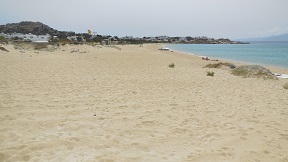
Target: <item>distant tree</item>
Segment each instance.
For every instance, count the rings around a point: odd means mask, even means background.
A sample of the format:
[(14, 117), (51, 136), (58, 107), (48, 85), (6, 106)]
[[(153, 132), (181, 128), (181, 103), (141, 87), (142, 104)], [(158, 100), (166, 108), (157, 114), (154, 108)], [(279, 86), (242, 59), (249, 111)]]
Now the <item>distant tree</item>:
[(97, 35), (91, 40), (94, 42), (101, 42), (105, 39), (100, 35)]
[(6, 37), (0, 36), (0, 44), (1, 42), (8, 43), (8, 39), (4, 38)]
[(15, 40), (22, 40), (24, 39), (19, 37), (18, 38), (17, 36), (11, 39)]
[(84, 39), (80, 36), (77, 36), (77, 40), (78, 42), (82, 42), (83, 40)]
[(91, 36), (92, 35), (90, 35), (87, 33), (83, 33), (82, 36), (87, 40), (89, 40)]
[(190, 36), (188, 36), (185, 38), (189, 41), (193, 40), (194, 39)]

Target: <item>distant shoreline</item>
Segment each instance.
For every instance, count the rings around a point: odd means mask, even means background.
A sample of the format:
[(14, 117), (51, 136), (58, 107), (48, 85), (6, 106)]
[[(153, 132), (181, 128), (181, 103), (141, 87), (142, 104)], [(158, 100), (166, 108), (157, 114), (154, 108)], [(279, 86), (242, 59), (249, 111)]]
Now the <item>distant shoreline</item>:
[[(277, 65), (269, 63), (261, 62), (257, 62), (245, 60), (239, 60), (231, 58), (225, 58), (224, 56), (220, 57), (216, 55), (213, 51), (213, 56), (208, 54), (207, 55), (199, 53), (200, 52), (191, 52), (184, 49), (183, 50), (171, 47), (171, 45), (175, 45), (173, 44), (165, 44), (165, 47), (167, 47), (174, 51), (175, 51), (187, 54), (194, 55), (200, 57), (209, 57), (213, 59), (219, 59), (224, 61), (233, 62), (240, 64), (255, 64), (267, 67), (272, 67), (277, 68), (284, 69), (288, 70), (288, 67), (283, 66), (279, 65)], [(209, 45), (211, 44), (206, 44)], [(205, 45), (204, 43), (203, 45)]]

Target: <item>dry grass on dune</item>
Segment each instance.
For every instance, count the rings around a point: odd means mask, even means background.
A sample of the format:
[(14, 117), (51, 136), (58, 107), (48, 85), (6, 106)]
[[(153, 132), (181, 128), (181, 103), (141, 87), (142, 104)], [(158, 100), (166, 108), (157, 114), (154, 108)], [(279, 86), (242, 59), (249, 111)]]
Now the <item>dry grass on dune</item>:
[(230, 63), (226, 63), (218, 62), (220, 63), (212, 64), (208, 64), (205, 66), (203, 67), (206, 68), (216, 68), (229, 67), (231, 69), (237, 68), (236, 67), (234, 64)]
[(232, 71), (232, 75), (233, 74), (237, 76), (243, 76), (245, 78), (250, 77), (255, 78), (272, 79), (277, 79), (270, 70), (267, 69), (261, 66), (257, 65), (244, 65), (236, 68)]
[(9, 52), (6, 48), (2, 47), (0, 47), (0, 50), (7, 52)]

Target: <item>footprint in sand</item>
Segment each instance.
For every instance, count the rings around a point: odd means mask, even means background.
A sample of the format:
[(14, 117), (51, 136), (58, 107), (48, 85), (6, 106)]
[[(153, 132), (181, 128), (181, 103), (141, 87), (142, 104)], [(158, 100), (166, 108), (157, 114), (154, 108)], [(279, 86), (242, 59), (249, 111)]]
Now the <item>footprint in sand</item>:
[(266, 150), (264, 150), (263, 153), (265, 154), (269, 154), (270, 152)]
[(155, 122), (153, 121), (142, 121), (141, 123), (145, 126), (151, 126), (155, 125)]
[(221, 150), (217, 150), (220, 154), (222, 156), (226, 157), (230, 157), (234, 155), (233, 151), (234, 150), (227, 147), (222, 147), (222, 149)]
[(9, 160), (14, 161), (29, 161), (31, 158), (31, 156), (27, 155), (21, 155), (23, 156), (18, 156), (14, 157), (11, 159)]

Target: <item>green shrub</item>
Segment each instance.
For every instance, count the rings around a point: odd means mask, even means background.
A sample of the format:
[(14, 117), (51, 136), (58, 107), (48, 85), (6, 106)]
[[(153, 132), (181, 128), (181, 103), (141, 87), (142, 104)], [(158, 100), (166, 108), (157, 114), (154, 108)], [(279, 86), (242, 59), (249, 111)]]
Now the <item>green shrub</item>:
[(1, 44), (6, 43), (7, 44), (8, 43), (8, 39), (4, 38), (6, 37), (0, 36), (0, 43), (3, 43)]
[(176, 64), (173, 63), (169, 64), (170, 69), (171, 68), (174, 68), (176, 66), (174, 65)]
[(214, 76), (214, 72), (213, 71), (209, 71), (205, 73), (207, 73), (207, 76)]
[(287, 83), (283, 85), (283, 88), (288, 89), (288, 81)]

